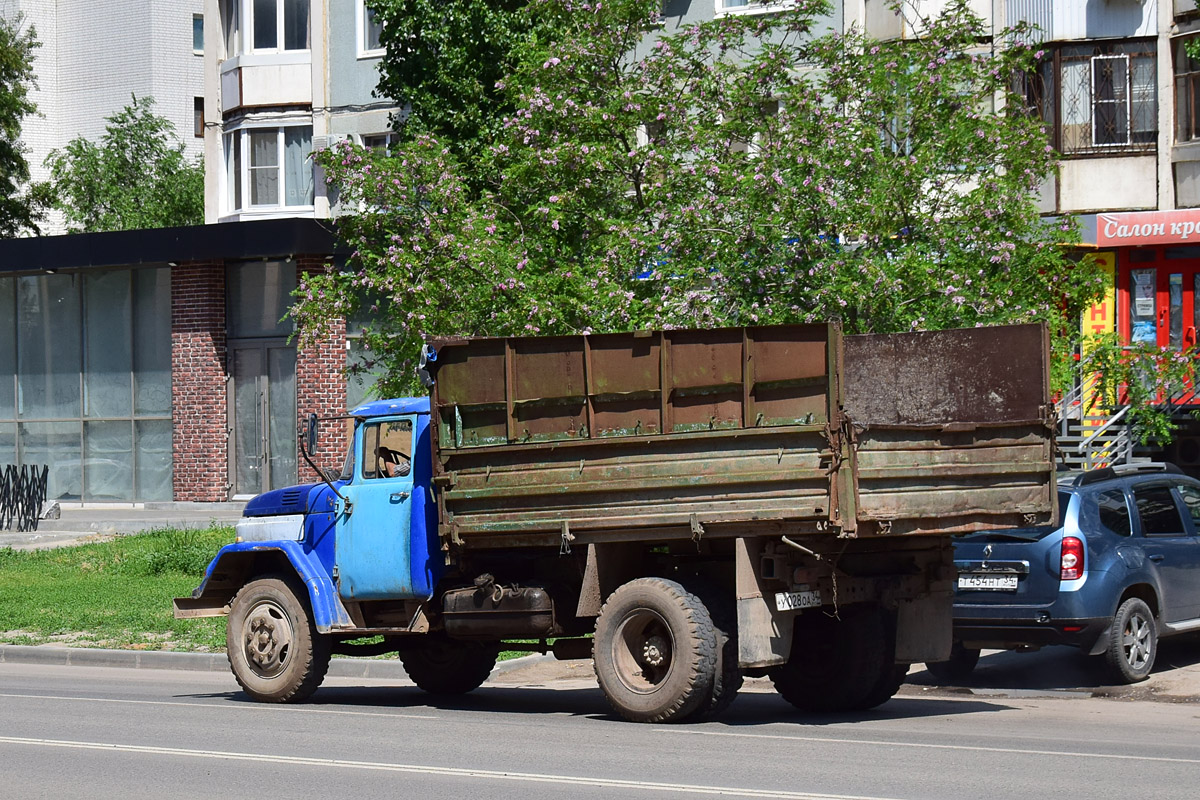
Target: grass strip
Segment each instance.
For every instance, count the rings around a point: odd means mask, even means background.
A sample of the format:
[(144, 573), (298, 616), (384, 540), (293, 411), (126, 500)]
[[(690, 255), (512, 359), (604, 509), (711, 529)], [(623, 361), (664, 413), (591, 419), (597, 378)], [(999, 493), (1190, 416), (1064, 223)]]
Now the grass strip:
[(220, 651), (224, 649), (224, 618), (174, 620), (171, 599), (189, 595), (201, 580), (207, 563), (221, 546), (233, 540), (233, 528), (217, 527), (202, 530), (159, 529), (120, 537), (108, 542), (33, 551), (0, 550), (0, 642), (26, 645), (47, 644), (149, 650)]
[[(189, 595), (202, 579), (206, 566), (220, 547), (234, 540), (232, 527), (214, 527), (202, 530), (158, 529), (120, 537), (107, 542), (32, 551), (0, 548), (0, 643), (24, 645), (56, 644), (100, 648), (218, 652), (225, 650), (225, 618), (173, 619), (171, 599)], [(522, 651), (503, 651), (500, 661), (527, 655)], [(395, 653), (380, 658), (396, 658)]]

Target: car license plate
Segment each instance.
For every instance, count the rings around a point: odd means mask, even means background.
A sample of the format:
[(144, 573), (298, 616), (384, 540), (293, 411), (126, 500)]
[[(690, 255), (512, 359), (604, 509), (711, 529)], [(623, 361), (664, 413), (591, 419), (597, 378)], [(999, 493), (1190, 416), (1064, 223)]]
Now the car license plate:
[(819, 590), (811, 590), (809, 591), (785, 592), (776, 593), (775, 598), (777, 611), (786, 611), (817, 607), (822, 604)]
[(1015, 591), (1018, 587), (1018, 576), (1014, 574), (960, 574), (958, 578), (958, 589), (1008, 591)]

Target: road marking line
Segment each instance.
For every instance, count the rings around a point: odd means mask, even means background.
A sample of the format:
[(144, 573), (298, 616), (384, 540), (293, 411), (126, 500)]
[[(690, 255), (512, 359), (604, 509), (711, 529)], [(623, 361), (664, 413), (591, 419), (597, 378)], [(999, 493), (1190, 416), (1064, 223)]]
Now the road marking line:
[(768, 739), (820, 743), (861, 745), (985, 752), (989, 753), (1070, 757), (1191, 764), (1200, 764), (1200, 758), (1179, 758), (1159, 756), (1142, 756), (1126, 754), (1095, 753), (961, 745), (940, 744), (882, 740), (790, 736), (784, 735), (737, 733), (672, 729), (654, 729), (660, 733), (741, 738)]
[(229, 752), (135, 745), (0, 736), (0, 744), (6, 744), (186, 757), (336, 768), (398, 772), (461, 778), (475, 778), (523, 782), (634, 789), (789, 800), (889, 800), (889, 798), (751, 789), (746, 788), (663, 783), (577, 776), (528, 773), (378, 762), (368, 762), (280, 755)]
[(250, 711), (305, 713), (336, 715), (378, 717), (393, 719), (421, 719), (436, 720), (441, 718), (435, 715), (423, 715), (400, 713), (391, 714), (378, 712), (347, 711), (317, 708), (310, 705), (298, 706), (287, 706), (257, 703), (251, 704), (229, 704), (219, 705), (215, 703), (168, 701), (154, 701), (111, 698), (59, 696), (0, 693), (0, 698), (15, 698), (124, 704), (138, 705), (179, 706), (197, 708), (232, 709)]

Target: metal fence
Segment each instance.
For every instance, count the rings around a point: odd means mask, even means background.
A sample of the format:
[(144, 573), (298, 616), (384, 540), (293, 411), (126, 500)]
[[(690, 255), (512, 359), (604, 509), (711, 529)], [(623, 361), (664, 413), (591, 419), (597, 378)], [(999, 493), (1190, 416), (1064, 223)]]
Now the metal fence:
[(0, 529), (11, 529), (15, 526), (17, 532), (35, 531), (37, 527), (47, 495), (47, 488), (49, 469), (47, 465), (38, 466), (30, 465), (5, 465), (0, 480)]

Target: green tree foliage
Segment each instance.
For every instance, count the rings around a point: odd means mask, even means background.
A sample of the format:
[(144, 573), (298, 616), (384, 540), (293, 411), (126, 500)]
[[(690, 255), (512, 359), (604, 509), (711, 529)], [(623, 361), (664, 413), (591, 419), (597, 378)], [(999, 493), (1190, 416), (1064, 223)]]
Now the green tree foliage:
[(29, 232), (35, 233), (42, 214), (36, 202), (23, 189), (30, 176), (28, 163), (24, 154), (26, 149), (19, 139), (24, 118), (36, 113), (36, 106), (30, 97), (30, 90), (37, 84), (33, 64), (36, 49), (40, 46), (33, 26), (23, 29), (23, 18), (19, 15), (11, 20), (0, 18), (0, 237), (10, 237)]
[(489, 143), (507, 114), (513, 110), (513, 98), (496, 87), (511, 69), (516, 46), (528, 28), (521, 12), (525, 0), (370, 0), (369, 5), (383, 23), (382, 41), (389, 55), (381, 61), (377, 92), (396, 101), (406, 111), (398, 129), (411, 136), (429, 133), (440, 138), (463, 158), (476, 157)]
[(51, 172), (51, 180), (42, 187), (54, 208), (61, 210), (71, 232), (96, 232), (202, 224), (204, 205), (204, 169), (199, 159), (189, 161), (170, 121), (153, 112), (154, 98), (134, 96), (130, 104), (107, 119), (106, 131), (99, 144), (77, 136), (62, 150), (52, 151), (45, 161)]
[[(1009, 91), (1011, 75), (1034, 65), (1035, 52), (1007, 32), (988, 48), (985, 27), (961, 2), (952, 4), (916, 41), (886, 42), (827, 29), (824, 0), (801, 0), (786, 14), (724, 17), (671, 34), (656, 28), (659, 0), (532, 0), (521, 12), (526, 35), (514, 46), (509, 74), (499, 84), (513, 109), (475, 162), (433, 131), (413, 138), (386, 155), (343, 144), (317, 157), (357, 215), (342, 219), (342, 231), (356, 250), (350, 271), (306, 278), (295, 313), (305, 337), (319, 336), (330, 321), (355, 314), (372, 320), (366, 343), (389, 373), (381, 386), (386, 393), (411, 389), (412, 363), (426, 335), (549, 333), (838, 320), (851, 332), (881, 332), (1045, 320), (1057, 339), (1056, 354), (1069, 354), (1078, 335), (1078, 314), (1099, 292), (1103, 278), (1090, 262), (1073, 262), (1061, 245), (1077, 235), (1069, 223), (1048, 226), (1036, 211), (1036, 189), (1056, 166), (1044, 127)], [(492, 176), (482, 192), (473, 191), (474, 175)]]
[(1092, 391), (1085, 392), (1086, 406), (1083, 412), (1096, 415), (1109, 414), (1127, 405), (1125, 419), (1135, 440), (1141, 445), (1170, 443), (1178, 426), (1175, 416), (1181, 407), (1195, 405), (1197, 349), (1193, 346), (1181, 352), (1146, 342), (1123, 344), (1117, 333), (1089, 337), (1084, 344), (1080, 370), (1084, 376), (1096, 376), (1088, 385)]

